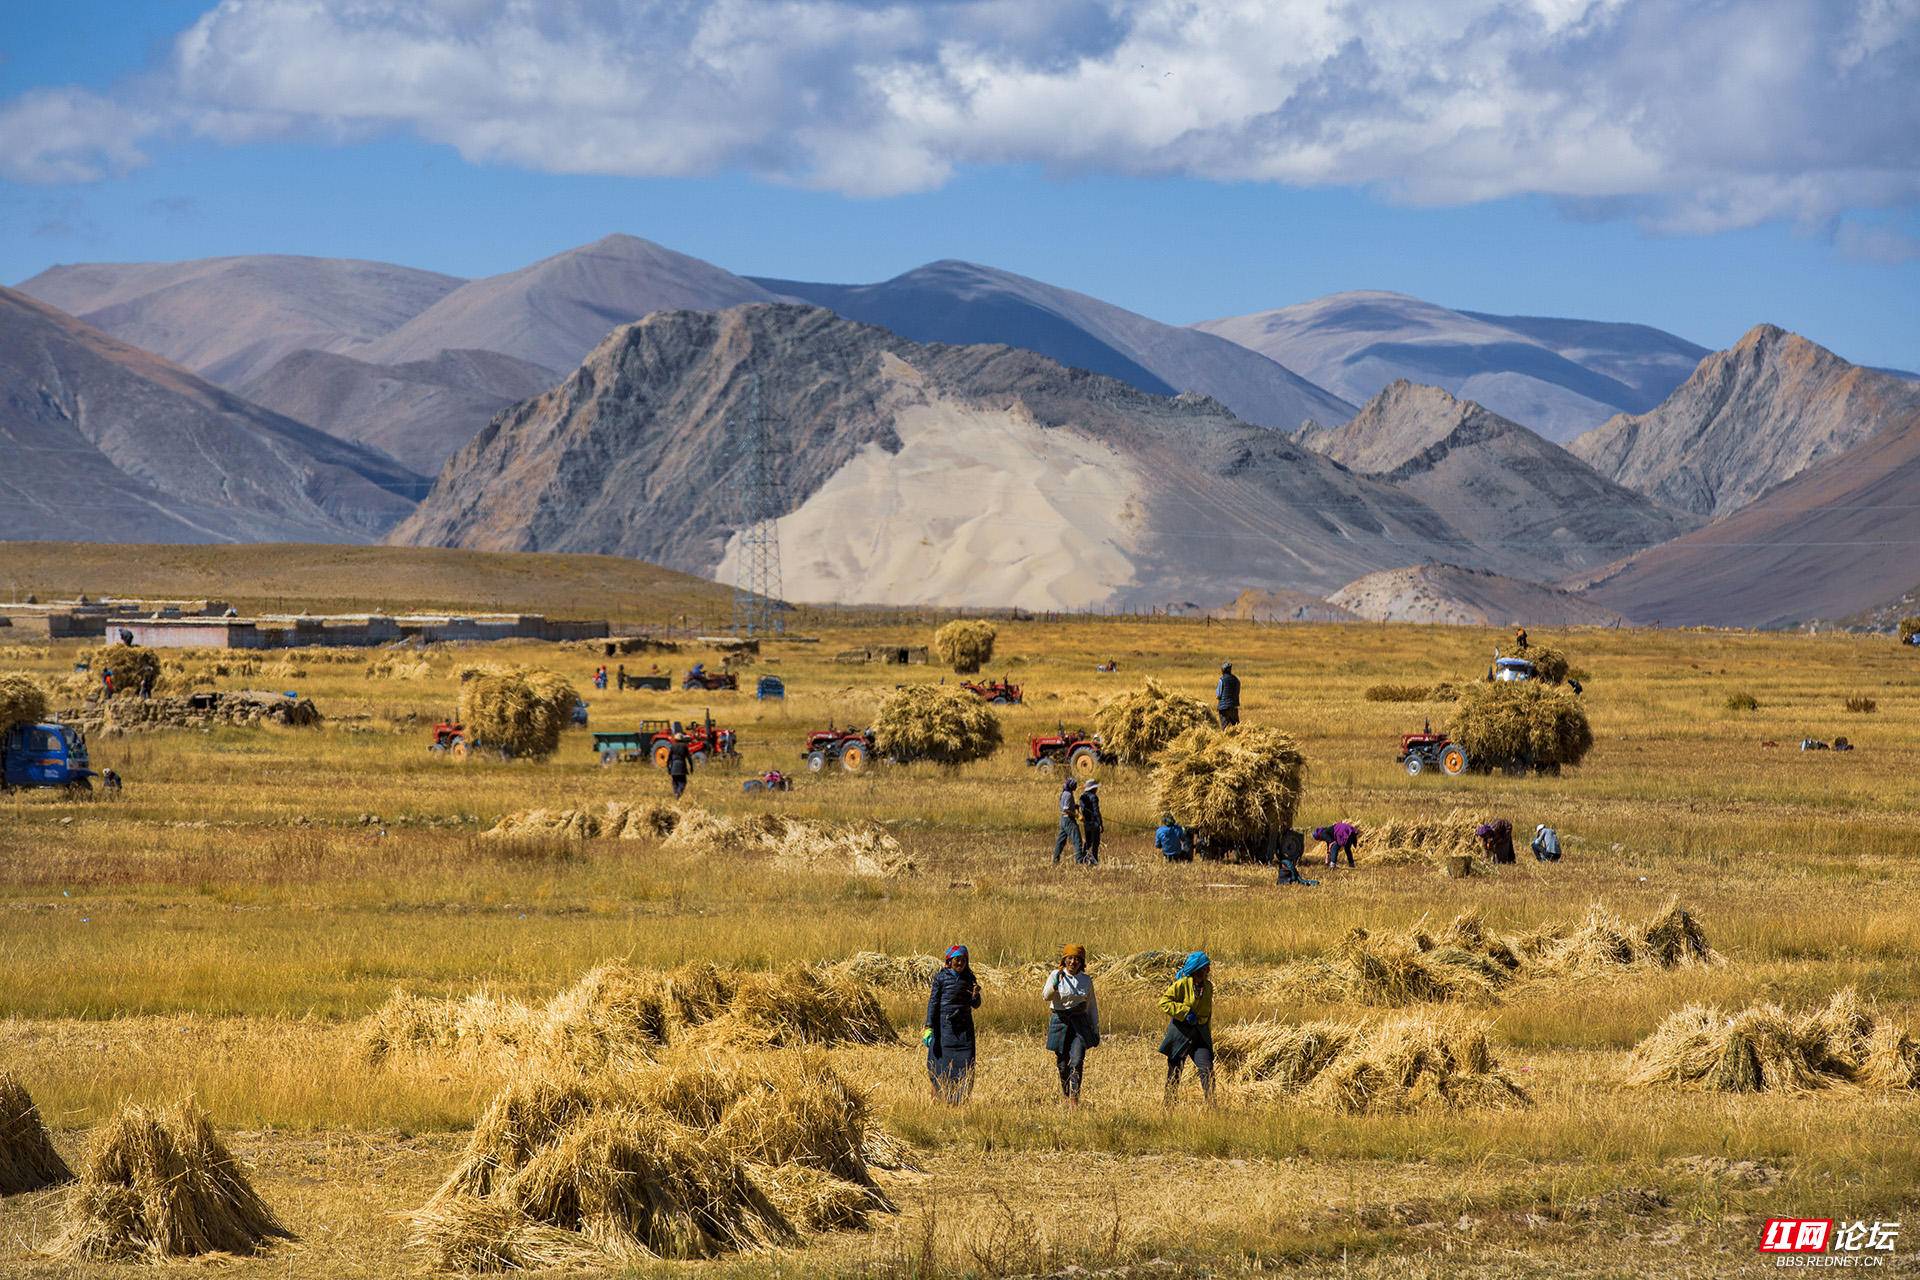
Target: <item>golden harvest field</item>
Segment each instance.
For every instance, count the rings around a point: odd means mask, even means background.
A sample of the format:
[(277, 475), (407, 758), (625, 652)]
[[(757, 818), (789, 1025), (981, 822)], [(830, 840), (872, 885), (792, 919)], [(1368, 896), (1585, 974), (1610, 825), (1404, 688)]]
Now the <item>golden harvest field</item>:
[[(371, 674), (386, 652), (277, 656), (220, 687), (298, 690), (327, 716), (325, 725), (95, 734), (92, 760), (127, 779), (119, 796), (0, 796), (0, 1067), (28, 1089), (70, 1165), (121, 1105), (198, 1100), (293, 1239), (219, 1267), (223, 1276), (385, 1277), (429, 1270), (408, 1221), (454, 1168), (490, 1098), (525, 1065), (516, 1040), (371, 1056), (366, 1021), (399, 990), (423, 998), (487, 994), (492, 1017), (527, 1017), (610, 959), (647, 974), (707, 962), (748, 973), (969, 946), (985, 985), (978, 1084), (964, 1107), (930, 1101), (918, 1038), (926, 991), (911, 975), (877, 991), (900, 1040), (813, 1051), (867, 1096), (875, 1125), (907, 1145), (906, 1167), (873, 1175), (895, 1210), (781, 1245), (693, 1264), (626, 1259), (626, 1270), (827, 1276), (1322, 1274), (1369, 1276), (1730, 1275), (1774, 1269), (1757, 1249), (1767, 1217), (1900, 1221), (1920, 1180), (1920, 1091), (1836, 1079), (1821, 1088), (1737, 1095), (1633, 1077), (1633, 1047), (1688, 1004), (1811, 1011), (1848, 986), (1892, 1023), (1920, 1028), (1920, 653), (1881, 637), (1575, 629), (1533, 636), (1569, 653), (1596, 741), (1584, 764), (1555, 777), (1405, 775), (1392, 759), (1399, 733), (1445, 722), (1450, 703), (1368, 700), (1368, 688), (1473, 679), (1503, 636), (1474, 629), (1099, 620), (1002, 624), (984, 675), (1024, 684), (1026, 705), (999, 709), (1006, 744), (987, 762), (807, 775), (798, 753), (809, 728), (867, 723), (898, 681), (941, 678), (938, 668), (835, 664), (839, 649), (930, 641), (930, 626), (869, 624), (771, 644), (741, 679), (780, 674), (790, 696), (592, 691), (595, 656), (536, 645), (438, 649)], [(1091, 722), (1100, 701), (1151, 678), (1208, 702), (1223, 657), (1244, 679), (1244, 720), (1293, 734), (1308, 762), (1297, 825), (1503, 815), (1513, 822), (1522, 862), (1455, 880), (1421, 861), (1374, 859), (1283, 888), (1263, 866), (1163, 864), (1150, 845), (1157, 813), (1144, 770), (1102, 769), (1107, 833), (1099, 868), (1052, 865), (1056, 784), (1024, 765), (1027, 735)], [(643, 764), (602, 767), (574, 727), (548, 762), (453, 761), (427, 752), (431, 724), (457, 705), (459, 668), (483, 662), (549, 667), (575, 682), (600, 730), (704, 712), (738, 731), (744, 767), (696, 771), (686, 801), (714, 814), (882, 824), (914, 871), (887, 875), (665, 840), (482, 835), (505, 815), (667, 800), (666, 777)], [(1525, 1097), (1517, 1106), (1432, 1097), (1410, 1110), (1339, 1110), (1318, 1093), (1223, 1071), (1217, 1106), (1203, 1107), (1190, 1077), (1175, 1107), (1162, 1105), (1157, 996), (1173, 951), (1213, 955), (1217, 1035), (1247, 1023), (1331, 1021), (1371, 1030), (1397, 1017), (1484, 1030), (1494, 1070)], [(1594, 911), (1629, 926), (1655, 920), (1677, 901), (1698, 921), (1720, 962), (1677, 966), (1545, 959), (1397, 1006), (1372, 1002), (1343, 966), (1356, 927), (1379, 949), (1420, 931), (1445, 951), (1455, 917), (1474, 914), (1496, 939), (1571, 935)], [(1067, 942), (1088, 946), (1105, 1022), (1078, 1112), (1060, 1105), (1038, 987)], [(68, 1194), (56, 1188), (0, 1199), (0, 1274), (49, 1278), (125, 1274), (127, 1265), (51, 1257)], [(0, 670), (63, 679), (83, 645), (0, 645)], [(795, 1056), (692, 1039), (659, 1050), (668, 1065)], [(1523, 846), (1540, 821), (1562, 833), (1565, 861), (1537, 866)], [(799, 775), (793, 792), (743, 794), (739, 781), (771, 766)], [(1889, 1270), (1920, 1254), (1919, 1221), (1902, 1229)], [(1801, 753), (1799, 740), (1839, 735), (1859, 749)], [(676, 675), (710, 651), (657, 656)]]

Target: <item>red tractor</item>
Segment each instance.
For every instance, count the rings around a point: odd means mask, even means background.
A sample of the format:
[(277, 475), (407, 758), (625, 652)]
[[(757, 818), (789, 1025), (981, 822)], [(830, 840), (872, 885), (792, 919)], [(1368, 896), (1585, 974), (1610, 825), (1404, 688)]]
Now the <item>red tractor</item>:
[(1028, 766), (1047, 772), (1063, 766), (1079, 777), (1090, 777), (1101, 764), (1116, 764), (1116, 757), (1104, 751), (1098, 737), (1079, 729), (1068, 730), (1061, 726), (1056, 733), (1029, 737)]
[(984, 702), (994, 704), (1021, 704), (1023, 700), (1023, 691), (1021, 686), (1014, 684), (1003, 678), (999, 681), (961, 681), (959, 687), (973, 693)]
[(801, 754), (811, 772), (820, 773), (837, 763), (845, 772), (857, 774), (865, 771), (874, 758), (874, 736), (871, 730), (831, 728), (809, 734), (805, 750)]
[(432, 752), (446, 754), (453, 759), (464, 760), (469, 756), (470, 745), (464, 731), (464, 724), (457, 722), (439, 722), (433, 726), (433, 740), (428, 749)]
[(1451, 777), (1461, 776), (1468, 768), (1468, 757), (1463, 748), (1451, 742), (1446, 733), (1426, 732), (1402, 735), (1402, 747), (1395, 760), (1402, 765), (1410, 776), (1416, 776), (1426, 770), (1437, 769)]
[(713, 691), (738, 689), (738, 675), (731, 672), (711, 672), (705, 670), (703, 664), (695, 664), (694, 668), (690, 669), (682, 683), (682, 690), (700, 690)]

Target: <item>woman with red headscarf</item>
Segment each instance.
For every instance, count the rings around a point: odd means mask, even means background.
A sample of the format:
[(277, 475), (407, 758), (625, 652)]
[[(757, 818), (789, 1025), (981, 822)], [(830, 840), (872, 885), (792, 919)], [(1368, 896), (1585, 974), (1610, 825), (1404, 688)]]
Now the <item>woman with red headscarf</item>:
[(956, 1104), (966, 1100), (972, 1087), (976, 1042), (972, 1011), (981, 1005), (981, 988), (971, 969), (966, 946), (958, 945), (948, 948), (942, 969), (933, 977), (927, 1010), (923, 1040), (928, 1052), (928, 1071), (934, 1098)]
[(1047, 1045), (1055, 1053), (1063, 1097), (1069, 1107), (1078, 1107), (1086, 1052), (1099, 1044), (1098, 1009), (1091, 976), (1086, 973), (1086, 949), (1083, 945), (1074, 944), (1064, 947), (1059, 965), (1049, 976), (1043, 988), (1043, 998), (1050, 1011)]

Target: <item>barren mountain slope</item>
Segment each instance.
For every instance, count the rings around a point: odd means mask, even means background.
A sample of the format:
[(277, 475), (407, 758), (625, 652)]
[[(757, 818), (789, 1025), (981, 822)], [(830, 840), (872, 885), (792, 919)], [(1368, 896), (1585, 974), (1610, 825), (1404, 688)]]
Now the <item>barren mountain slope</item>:
[(1650, 409), (1686, 377), (1708, 351), (1660, 330), (1641, 325), (1456, 311), (1401, 294), (1357, 290), (1283, 308), (1204, 322), (1194, 326), (1263, 353), (1357, 405), (1399, 378), (1436, 386), (1479, 402), (1559, 443), (1617, 413)]
[(1571, 593), (1549, 586), (1449, 564), (1436, 563), (1376, 572), (1346, 585), (1329, 597), (1329, 602), (1369, 621), (1508, 626), (1616, 625), (1623, 620), (1618, 613)]
[(383, 532), (408, 511), (425, 481), (391, 461), (261, 409), (151, 354), (128, 346), (16, 291), (0, 289), (0, 488), (0, 537), (172, 541), (290, 540), (362, 541)]
[(1654, 411), (1634, 416), (1621, 415), (1576, 439), (1569, 447), (1606, 476), (1675, 508), (1723, 517), (1822, 458), (1844, 451), (1878, 432), (1920, 416), (1920, 384), (1857, 366), (1808, 341), (1769, 324), (1751, 329), (1736, 346), (1705, 359), (1691, 378)]
[(773, 292), (829, 308), (848, 318), (885, 328), (917, 342), (998, 343), (1036, 352), (1065, 365), (1105, 374), (1144, 391), (1167, 395), (1189, 390), (1213, 397), (1245, 422), (1293, 430), (1308, 420), (1337, 424), (1351, 415), (1354, 407), (1263, 355), (1220, 338), (1160, 322), (1088, 296), (994, 268), (952, 260), (932, 263), (878, 284), (852, 286), (758, 279)]
[(167, 263), (62, 265), (50, 269), (19, 285), (20, 290), (124, 342), (155, 353), (228, 387), (238, 387), (296, 349), (344, 350), (389, 332), (460, 285), (456, 278), (389, 264), (354, 260), (262, 255)]
[(611, 235), (591, 244), (560, 253), (519, 270), (466, 283), (380, 340), (346, 353), (375, 364), (397, 364), (432, 359), (444, 351), (466, 349), (499, 352), (554, 370), (571, 370), (615, 328), (658, 310), (685, 309), (714, 310), (746, 302), (772, 300), (772, 295), (758, 285), (705, 262), (628, 235)]
[(552, 371), (496, 352), (448, 350), (430, 360), (394, 365), (378, 365), (326, 352), (305, 350), (292, 353), (237, 389), (247, 399), (339, 438), (378, 449), (425, 476), (437, 473), (448, 457), (476, 434), (494, 414), (553, 385), (560, 377)]
[(1570, 569), (1604, 564), (1689, 530), (1699, 519), (1667, 510), (1603, 477), (1567, 451), (1471, 401), (1459, 400), (1438, 388), (1396, 381), (1383, 390), (1349, 423), (1335, 430), (1303, 432), (1302, 442), (1353, 469), (1375, 476), (1427, 504), (1481, 551), (1500, 550), (1529, 577), (1554, 579)]
[(632, 555), (691, 571), (713, 571), (743, 519), (728, 483), (738, 471), (754, 384), (780, 444), (775, 464), (785, 495), (781, 534), (787, 596), (794, 599), (1055, 605), (1229, 601), (1247, 586), (1324, 591), (1372, 569), (1457, 547), (1445, 522), (1407, 495), (1340, 468), (1276, 432), (1246, 425), (1203, 396), (1163, 398), (1008, 347), (923, 346), (816, 308), (779, 305), (657, 314), (613, 334), (567, 382), (501, 416), (451, 460), (418, 513), (391, 535), (394, 542), (496, 549), (590, 550)]

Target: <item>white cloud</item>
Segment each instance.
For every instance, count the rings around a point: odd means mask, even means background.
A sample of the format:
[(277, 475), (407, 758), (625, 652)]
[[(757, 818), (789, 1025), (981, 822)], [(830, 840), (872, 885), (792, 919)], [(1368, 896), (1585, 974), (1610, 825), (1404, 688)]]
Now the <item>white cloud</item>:
[[(1539, 193), (1592, 209), (1627, 209), (1663, 231), (1704, 231), (1781, 219), (1820, 229), (1848, 209), (1913, 205), (1920, 186), (1920, 0), (1086, 0), (225, 0), (180, 36), (151, 108), (223, 140), (305, 136), (346, 140), (400, 129), (453, 147), (470, 160), (556, 172), (678, 176), (727, 170), (869, 196), (931, 189), (970, 164), (1038, 164), (1053, 170), (1373, 187), (1406, 202), (1452, 204)], [(130, 144), (118, 155), (95, 143), (44, 151), (13, 167), (53, 181), (97, 175), (138, 159)]]
[(47, 184), (91, 182), (138, 167), (146, 161), (137, 144), (156, 127), (152, 117), (78, 88), (33, 90), (0, 105), (0, 178), (18, 183)]

